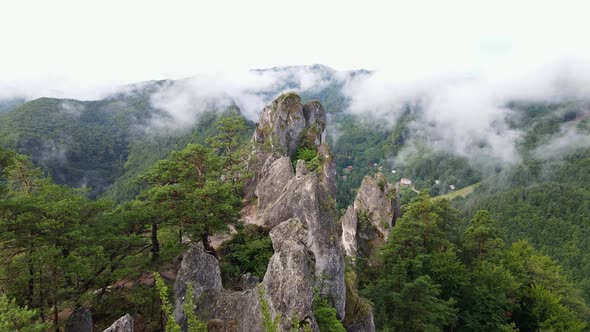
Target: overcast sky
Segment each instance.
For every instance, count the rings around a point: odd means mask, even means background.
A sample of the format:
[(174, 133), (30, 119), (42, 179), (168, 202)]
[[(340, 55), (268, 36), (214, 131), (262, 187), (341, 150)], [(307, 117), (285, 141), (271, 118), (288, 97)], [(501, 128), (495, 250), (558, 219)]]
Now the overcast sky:
[(26, 89), (46, 92), (55, 89), (78, 91), (96, 89), (102, 86), (156, 79), (185, 77), (205, 72), (225, 72), (275, 66), (320, 63), (339, 69), (367, 68), (416, 77), (451, 72), (470, 75), (502, 68), (501, 72), (551, 62), (573, 62), (590, 60), (590, 18), (588, 1), (381, 1), (246, 1), (80, 1), (39, 1), (19, 0), (0, 3), (0, 89)]

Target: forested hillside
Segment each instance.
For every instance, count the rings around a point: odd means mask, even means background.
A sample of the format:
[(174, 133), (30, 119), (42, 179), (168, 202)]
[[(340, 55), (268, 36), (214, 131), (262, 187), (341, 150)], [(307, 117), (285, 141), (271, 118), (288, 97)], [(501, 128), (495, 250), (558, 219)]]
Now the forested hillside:
[(174, 132), (167, 129), (159, 130), (151, 129), (154, 119), (167, 116), (163, 111), (154, 108), (150, 102), (150, 97), (161, 82), (156, 82), (140, 86), (129, 92), (122, 93), (99, 101), (84, 101), (42, 98), (27, 103), (0, 117), (0, 145), (13, 149), (30, 156), (35, 163), (49, 174), (55, 182), (75, 187), (90, 188), (89, 197), (96, 197), (104, 194), (118, 201), (130, 200), (140, 191), (137, 182), (138, 177), (157, 161), (166, 157), (173, 151), (181, 149), (190, 142), (202, 143), (213, 134), (212, 124), (219, 114), (236, 114), (237, 110), (233, 108), (221, 109), (203, 113), (199, 121), (194, 127)]
[[(317, 173), (328, 194), (319, 195), (333, 228), (353, 203), (360, 210), (356, 226), (366, 236), (389, 222), (385, 219), (367, 223), (373, 216), (359, 208), (359, 187), (367, 175), (375, 175), (384, 200), (393, 200), (391, 228), (370, 243), (371, 257), (348, 257), (342, 291), (346, 292), (346, 319), (336, 301), (316, 286), (311, 321), (325, 331), (354, 330), (354, 325), (370, 316), (378, 331), (586, 331), (590, 322), (590, 149), (590, 121), (588, 103), (574, 98), (548, 102), (520, 100), (502, 104), (506, 117), (495, 122), (492, 129), (514, 135), (504, 159), (485, 155), (495, 142), (467, 136), (466, 150), (446, 136), (457, 128), (438, 134), (427, 117), (428, 100), (409, 100), (393, 108), (392, 120), (380, 114), (355, 112), (345, 89), (348, 80), (371, 73), (362, 70), (341, 73), (320, 65), (305, 67), (279, 67), (256, 72), (283, 77), (281, 82), (250, 92), (247, 98), (225, 94), (192, 96), (190, 80), (147, 82), (95, 101), (43, 98), (27, 101), (15, 99), (0, 105), (0, 255), (4, 263), (0, 266), (0, 324), (8, 319), (31, 330), (63, 327), (65, 317), (78, 307), (91, 307), (96, 327), (105, 328), (125, 313), (133, 314), (144, 331), (162, 331), (166, 326), (165, 284), (171, 284), (180, 268), (179, 257), (190, 248), (188, 239), (202, 243), (203, 250), (216, 258), (223, 288), (240, 292), (264, 279), (272, 257), (282, 248), (271, 239), (273, 226), (253, 222), (256, 216), (264, 220), (274, 213), (256, 209), (286, 193), (285, 183)], [(253, 98), (267, 103), (266, 114), (286, 113), (269, 128), (256, 124), (246, 102)], [(452, 200), (428, 199), (476, 184), (472, 193)], [(305, 138), (288, 153), (276, 147), (277, 142), (299, 135)], [(317, 194), (295, 190), (297, 199), (273, 212), (281, 213)], [(267, 177), (267, 192), (246, 193), (251, 183)], [(296, 228), (285, 237), (309, 231), (292, 219), (288, 224)], [(314, 85), (303, 84), (302, 73), (312, 73)], [(300, 106), (305, 118), (291, 115), (292, 105)], [(159, 272), (163, 279), (157, 291), (153, 272)], [(412, 181), (410, 186), (395, 186), (403, 177)], [(293, 328), (304, 330), (310, 323), (304, 319)], [(269, 331), (274, 331), (272, 315), (267, 311)], [(174, 98), (174, 103), (164, 104), (161, 98)], [(268, 165), (257, 165), (259, 154)]]
[[(153, 288), (153, 270), (168, 276), (178, 268), (172, 260), (183, 248), (183, 233), (200, 240), (209, 247), (209, 236), (228, 230), (228, 226), (236, 223), (241, 202), (237, 194), (244, 180), (233, 172), (244, 162), (243, 153), (240, 149), (241, 132), (245, 127), (241, 117), (226, 117), (218, 121), (211, 129), (214, 134), (206, 146), (193, 144), (172, 153), (169, 159), (158, 161), (141, 179), (145, 188), (132, 201), (119, 205), (108, 199), (93, 200), (88, 198), (86, 190), (55, 184), (31, 163), (29, 159), (10, 150), (0, 149), (0, 253), (3, 262), (0, 272), (2, 295), (0, 325), (5, 330), (40, 331), (51, 326), (57, 330), (64, 324), (62, 316), (83, 305), (92, 306), (94, 320), (99, 327), (105, 328), (113, 321), (128, 312), (143, 317), (143, 328), (154, 332), (162, 328), (157, 290)], [(252, 262), (237, 261), (231, 268), (241, 270), (241, 266)], [(237, 249), (226, 250), (228, 256)], [(222, 174), (228, 181), (219, 180)]]

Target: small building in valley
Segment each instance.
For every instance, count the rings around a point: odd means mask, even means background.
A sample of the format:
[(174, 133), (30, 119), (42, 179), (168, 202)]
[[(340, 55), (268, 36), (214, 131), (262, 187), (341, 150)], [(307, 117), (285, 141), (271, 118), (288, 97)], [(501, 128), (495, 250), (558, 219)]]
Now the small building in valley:
[(412, 184), (412, 180), (408, 178), (401, 178), (400, 183), (403, 186), (411, 186)]

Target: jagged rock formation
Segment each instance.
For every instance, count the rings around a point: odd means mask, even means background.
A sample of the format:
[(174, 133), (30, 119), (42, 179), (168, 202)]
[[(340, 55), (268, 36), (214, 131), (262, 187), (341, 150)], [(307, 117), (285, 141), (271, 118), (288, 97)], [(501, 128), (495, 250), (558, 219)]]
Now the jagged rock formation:
[(64, 328), (65, 332), (93, 332), (93, 323), (92, 314), (89, 308), (84, 307), (76, 308), (67, 320)]
[(196, 300), (196, 310), (200, 318), (207, 321), (214, 320), (217, 327), (221, 327), (226, 331), (260, 331), (260, 312), (257, 293), (252, 289), (241, 292), (230, 291), (223, 289), (219, 263), (215, 257), (205, 251), (202, 243), (194, 243), (184, 256), (174, 285), (175, 303), (174, 317), (186, 329), (186, 324), (183, 305), (186, 294), (187, 283), (191, 282), (193, 286), (193, 295)]
[[(313, 101), (301, 106), (299, 96), (292, 92), (281, 96), (263, 110), (260, 121), (253, 136), (255, 161), (250, 166), (255, 175), (251, 184), (257, 201), (257, 217), (258, 223), (270, 229), (291, 218), (298, 218), (308, 226), (310, 230), (307, 243), (315, 258), (315, 274), (322, 277), (322, 295), (329, 297), (336, 308), (340, 317), (344, 317), (345, 294), (344, 279), (344, 263), (339, 242), (339, 229), (337, 224), (335, 207), (336, 173), (333, 157), (329, 148), (325, 141), (325, 131), (327, 119), (325, 111), (319, 102)], [(291, 161), (299, 146), (314, 149), (318, 152), (321, 164), (317, 169), (310, 171), (302, 160), (297, 163), (295, 175)]]
[[(329, 148), (325, 141), (325, 131), (327, 119), (325, 111), (319, 102), (313, 101), (302, 106), (298, 95), (291, 93), (280, 97), (264, 109), (253, 138), (258, 165), (252, 164), (255, 175), (253, 183), (255, 195), (258, 199), (257, 206), (257, 215), (258, 223), (270, 229), (291, 218), (298, 218), (309, 227), (307, 245), (315, 257), (316, 286), (320, 286), (322, 295), (328, 297), (337, 310), (339, 317), (344, 318), (345, 295), (344, 274), (344, 262), (339, 239), (340, 230), (337, 224), (335, 207), (336, 173), (333, 157)], [(321, 164), (317, 169), (309, 170), (303, 161), (297, 163), (295, 175), (290, 161), (300, 146), (317, 150)]]
[(373, 313), (369, 311), (368, 315), (364, 316), (364, 317), (353, 324), (349, 326), (346, 327), (347, 332), (373, 332), (375, 331), (375, 327)]
[(381, 173), (377, 173), (374, 177), (366, 176), (363, 180), (356, 197), (353, 206), (349, 206), (345, 214), (342, 218), (342, 243), (347, 255), (354, 257), (358, 256), (368, 258), (374, 256), (376, 248), (386, 240), (393, 225), (394, 220), (398, 212), (399, 206), (398, 191), (394, 185), (389, 184)]
[[(261, 331), (261, 319), (260, 296), (256, 287), (240, 291), (224, 290), (221, 285), (221, 277), (218, 261), (205, 251), (202, 244), (192, 244), (190, 249), (184, 256), (174, 287), (174, 293), (176, 302), (174, 316), (185, 329), (186, 327), (183, 305), (186, 295), (186, 286), (188, 282), (193, 282), (193, 295), (196, 299), (196, 312), (202, 320), (208, 321), (214, 329), (222, 331), (248, 331), (257, 332)], [(314, 291), (314, 273), (313, 254), (306, 249), (304, 242), (307, 237), (308, 229), (299, 219), (291, 219), (274, 228), (270, 233), (275, 253), (269, 263), (268, 270), (262, 283), (266, 299), (274, 316), (280, 315), (283, 329), (288, 330), (291, 323), (290, 318), (296, 315), (312, 326), (317, 326), (313, 317), (312, 306)]]
[(134, 330), (134, 321), (133, 317), (128, 314), (125, 315), (113, 323), (110, 327), (103, 331), (104, 332), (133, 332)]
[(261, 181), (268, 178), (270, 174), (282, 176), (282, 172), (270, 172), (271, 166), (275, 160), (284, 157), (293, 158), (299, 146), (303, 144), (309, 147), (318, 147), (325, 143), (325, 130), (327, 119), (325, 111), (319, 102), (315, 101), (310, 102), (305, 105), (301, 105), (301, 99), (296, 93), (287, 93), (274, 100), (271, 105), (264, 108), (252, 139), (254, 146), (249, 168), (255, 174), (247, 186), (244, 194), (246, 199), (256, 197), (260, 200), (262, 191), (256, 191), (257, 184)]
[(282, 314), (281, 326), (288, 331), (290, 324), (290, 318), (296, 315), (301, 319), (307, 320), (312, 324), (316, 323), (313, 317), (312, 307), (314, 292), (314, 256), (309, 250), (307, 244), (309, 231), (307, 225), (297, 218), (292, 218), (273, 228), (270, 233), (275, 253), (269, 262), (268, 269), (263, 282), (263, 286), (268, 297), (269, 304), (276, 314)]
[(323, 108), (319, 102), (315, 101), (310, 102), (305, 105), (301, 105), (301, 99), (296, 93), (287, 93), (274, 100), (271, 104), (263, 109), (260, 119), (253, 137), (254, 142), (264, 146), (267, 152), (274, 152), (291, 157), (293, 157), (297, 149), (300, 145), (303, 139), (309, 140), (309, 143), (319, 146), (325, 139), (326, 114)]
[[(315, 288), (335, 307), (340, 318), (344, 319), (345, 314), (346, 292), (344, 277), (344, 255), (341, 248), (340, 234), (341, 230), (337, 220), (335, 206), (336, 174), (333, 157), (325, 140), (326, 114), (320, 102), (311, 102), (301, 106), (299, 95), (291, 93), (281, 96), (263, 110), (259, 123), (253, 136), (254, 148), (249, 167), (255, 176), (245, 189), (245, 198), (253, 201), (256, 207), (252, 221), (269, 229), (274, 251), (261, 286), (272, 315), (281, 317), (282, 330), (290, 330), (291, 318), (296, 316), (318, 332), (312, 309)], [(196, 296), (196, 310), (200, 317), (214, 323), (216, 329), (228, 331), (261, 331), (261, 307), (258, 289), (247, 289), (241, 292), (224, 290), (221, 286), (221, 278), (217, 261), (203, 250), (202, 246), (194, 246), (186, 253), (175, 284), (176, 307), (175, 316), (181, 323), (185, 316), (182, 310), (187, 282), (193, 282)], [(294, 172), (292, 159), (301, 147), (317, 151), (317, 161), (314, 165), (298, 160)]]

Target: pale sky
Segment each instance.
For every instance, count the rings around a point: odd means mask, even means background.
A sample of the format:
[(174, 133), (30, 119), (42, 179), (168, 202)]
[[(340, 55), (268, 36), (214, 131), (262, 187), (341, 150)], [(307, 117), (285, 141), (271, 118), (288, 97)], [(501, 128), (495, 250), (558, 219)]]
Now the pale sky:
[(482, 71), (502, 73), (533, 64), (560, 61), (590, 60), (590, 4), (586, 1), (359, 1), (263, 1), (259, 0), (239, 1), (85, 1), (3, 0), (0, 5), (0, 89), (26, 89), (44, 91), (52, 89), (94, 89), (102, 86), (156, 79), (186, 77), (205, 72), (212, 73), (278, 66), (321, 63), (341, 70), (362, 68), (382, 70), (397, 75), (417, 77), (449, 72), (470, 74)]

